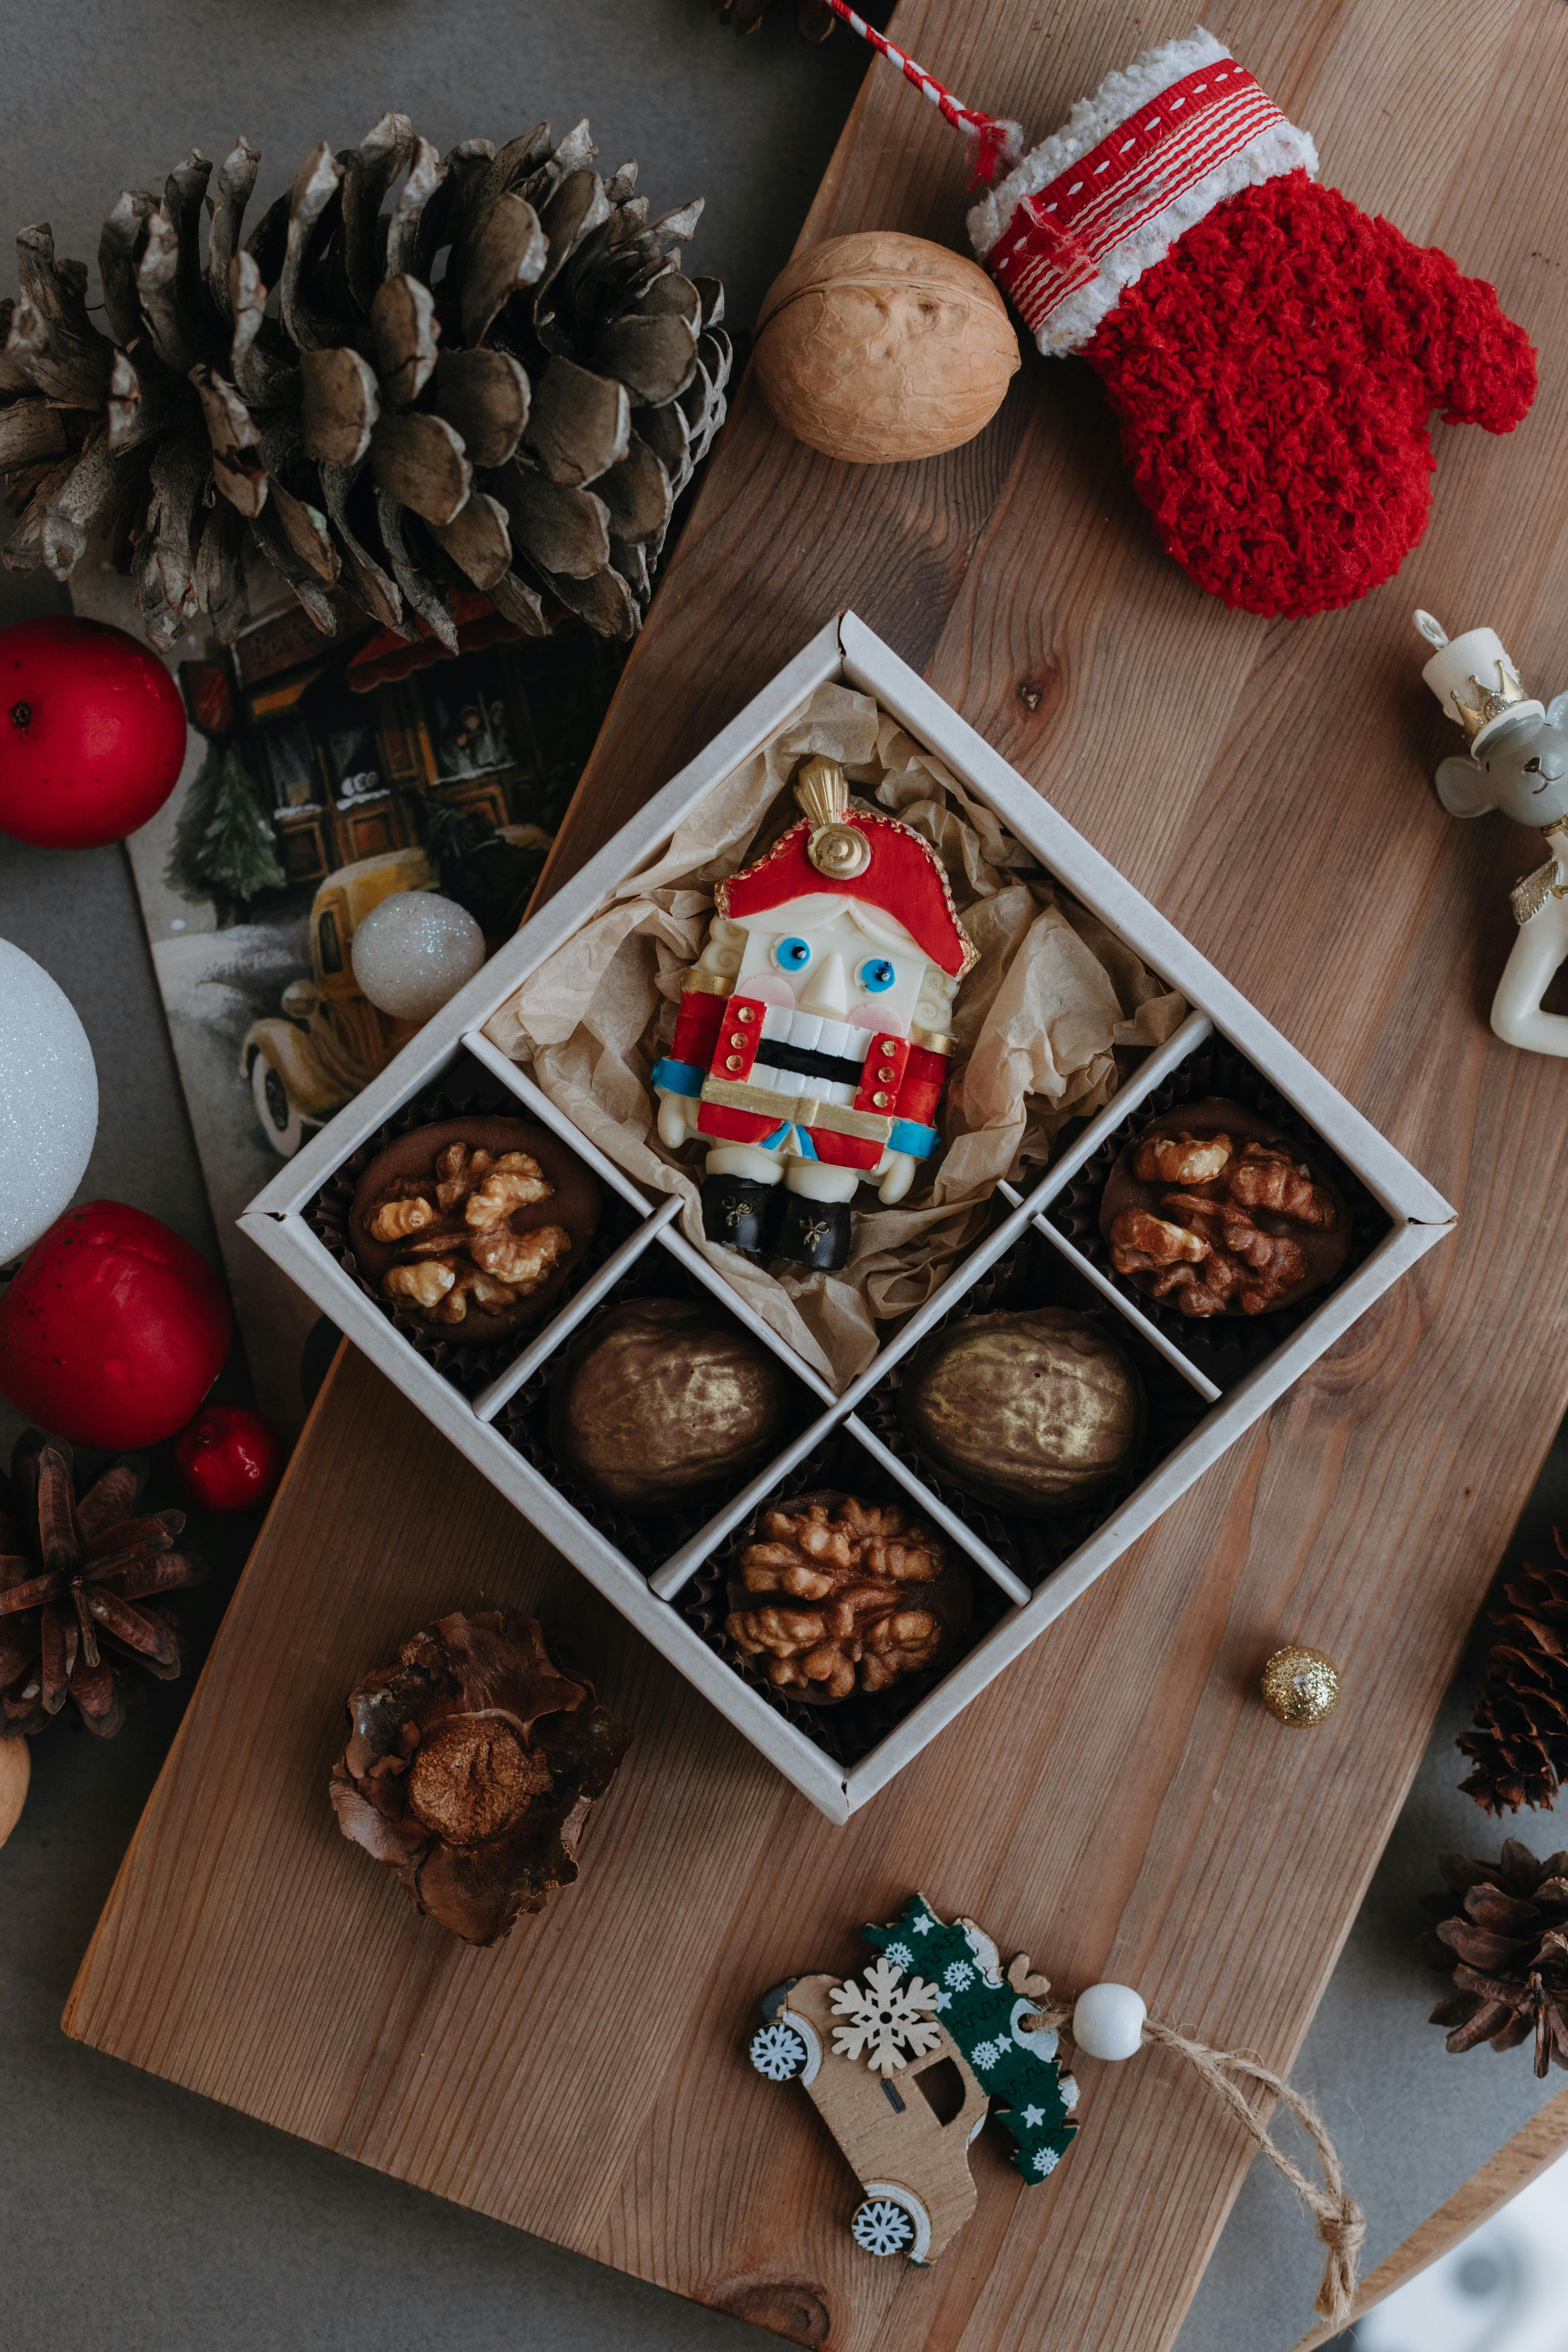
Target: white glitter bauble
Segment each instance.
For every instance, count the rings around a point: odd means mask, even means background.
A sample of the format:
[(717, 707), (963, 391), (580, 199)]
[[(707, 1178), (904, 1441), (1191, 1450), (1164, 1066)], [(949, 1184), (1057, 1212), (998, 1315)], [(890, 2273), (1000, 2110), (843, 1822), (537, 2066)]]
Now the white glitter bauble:
[(29, 1249), (69, 1203), (91, 1153), (98, 1119), (98, 1088), (91, 1050), (81, 1023), (66, 995), (48, 974), (15, 945), (0, 940), (0, 1265)]
[(372, 1003), (393, 1017), (421, 1023), (435, 1013), (478, 971), (485, 959), (483, 933), (474, 918), (452, 900), (427, 891), (399, 892), (382, 900), (354, 931), (352, 947), (353, 976)]

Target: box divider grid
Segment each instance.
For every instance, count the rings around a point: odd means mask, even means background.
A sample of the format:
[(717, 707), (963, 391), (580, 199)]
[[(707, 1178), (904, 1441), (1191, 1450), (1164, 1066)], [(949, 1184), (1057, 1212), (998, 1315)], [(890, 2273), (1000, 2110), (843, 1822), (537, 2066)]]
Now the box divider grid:
[(1062, 1257), (1115, 1308), (1120, 1316), (1201, 1395), (1213, 1402), (1226, 1392), (1204, 1373), (1162, 1329), (1126, 1298), (1090, 1259), (1085, 1255), (1042, 1214), (1032, 1219), (1034, 1230), (1047, 1239)]

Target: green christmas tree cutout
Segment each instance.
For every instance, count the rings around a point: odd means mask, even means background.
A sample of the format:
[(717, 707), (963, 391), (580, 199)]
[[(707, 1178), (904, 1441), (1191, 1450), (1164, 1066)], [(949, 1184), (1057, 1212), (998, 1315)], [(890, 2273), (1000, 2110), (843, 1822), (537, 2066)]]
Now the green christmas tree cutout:
[(223, 920), (263, 892), (285, 887), (288, 878), (278, 858), (272, 827), (262, 807), (256, 785), (237, 747), (210, 743), (204, 763), (189, 787), (180, 814), (164, 877), (166, 886), (192, 903), (214, 903)]
[(1035, 2184), (1053, 2172), (1079, 2127), (1068, 2113), (1077, 2099), (1077, 2085), (1060, 2073), (1055, 2031), (1022, 2032), (1021, 2021), (1037, 2014), (1034, 2002), (1007, 1984), (994, 1941), (971, 1919), (944, 1923), (923, 1895), (916, 1895), (897, 1920), (888, 1926), (866, 1925), (862, 1936), (896, 1969), (937, 1989), (936, 2012), (978, 2080), (996, 2102), (994, 2111), (1015, 2142), (1014, 2163), (1026, 2180)]

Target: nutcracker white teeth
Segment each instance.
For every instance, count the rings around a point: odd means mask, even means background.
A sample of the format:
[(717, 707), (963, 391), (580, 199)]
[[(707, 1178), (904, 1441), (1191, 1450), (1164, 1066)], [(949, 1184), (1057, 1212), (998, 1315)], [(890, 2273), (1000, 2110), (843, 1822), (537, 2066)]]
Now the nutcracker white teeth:
[(671, 1051), (652, 1071), (661, 1139), (673, 1150), (695, 1135), (710, 1143), (702, 1193), (706, 1233), (724, 1245), (830, 1271), (849, 1255), (850, 1206), (861, 1180), (876, 1181), (882, 1203), (897, 1202), (938, 1146), (933, 1116), (950, 1060), (952, 1001), (977, 954), (957, 918), (946, 873), (931, 845), (893, 815), (850, 810), (845, 772), (836, 761), (814, 755), (799, 769), (795, 790), (806, 814), (760, 860), (719, 886), (708, 942), (684, 984)]

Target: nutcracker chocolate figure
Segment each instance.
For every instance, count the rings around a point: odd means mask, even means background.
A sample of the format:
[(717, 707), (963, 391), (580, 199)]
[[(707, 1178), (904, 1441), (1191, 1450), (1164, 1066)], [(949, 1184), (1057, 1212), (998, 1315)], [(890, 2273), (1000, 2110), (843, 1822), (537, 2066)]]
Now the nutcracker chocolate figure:
[(673, 1150), (696, 1134), (710, 1142), (701, 1197), (708, 1236), (731, 1247), (826, 1270), (842, 1266), (849, 1254), (850, 1204), (861, 1180), (875, 1180), (883, 1203), (898, 1202), (938, 1144), (933, 1118), (952, 1050), (948, 1016), (958, 987), (977, 954), (957, 918), (945, 869), (930, 844), (893, 815), (851, 811), (842, 767), (818, 755), (803, 763), (795, 788), (806, 814), (754, 864), (719, 886), (708, 943), (685, 982), (670, 1054), (654, 1066), (660, 1138)]

